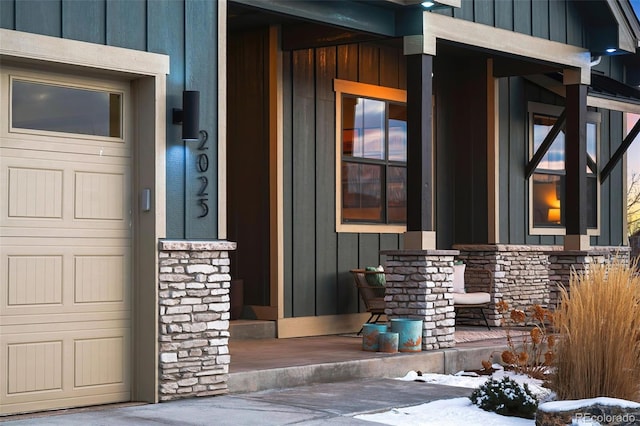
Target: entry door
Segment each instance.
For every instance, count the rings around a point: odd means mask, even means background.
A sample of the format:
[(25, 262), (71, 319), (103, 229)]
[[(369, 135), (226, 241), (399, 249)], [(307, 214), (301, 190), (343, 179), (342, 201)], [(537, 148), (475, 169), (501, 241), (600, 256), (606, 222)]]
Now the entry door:
[(70, 75), (46, 74), (3, 65), (0, 82), (0, 361), (0, 413), (12, 413), (126, 401), (130, 400), (132, 235), (131, 224), (131, 149), (128, 101), (130, 97), (129, 84)]

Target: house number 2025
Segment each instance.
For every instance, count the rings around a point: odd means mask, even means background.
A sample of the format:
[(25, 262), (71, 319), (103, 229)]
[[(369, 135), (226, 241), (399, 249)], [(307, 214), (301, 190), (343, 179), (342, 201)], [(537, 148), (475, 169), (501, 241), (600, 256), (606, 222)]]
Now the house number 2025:
[(197, 179), (200, 180), (200, 185), (197, 194), (197, 204), (201, 209), (201, 213), (197, 218), (202, 218), (207, 216), (209, 212), (208, 199), (208, 179), (206, 175), (203, 175), (208, 171), (209, 165), (209, 158), (206, 151), (208, 150), (207, 142), (208, 140), (208, 133), (202, 129), (200, 132), (201, 137), (197, 148), (198, 152), (195, 167), (198, 174)]

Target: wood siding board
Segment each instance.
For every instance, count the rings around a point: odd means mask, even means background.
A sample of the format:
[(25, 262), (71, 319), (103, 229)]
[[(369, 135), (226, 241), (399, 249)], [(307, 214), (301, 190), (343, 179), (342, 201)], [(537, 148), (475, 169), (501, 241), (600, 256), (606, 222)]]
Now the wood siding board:
[(286, 53), (282, 55), (282, 70), (283, 84), (282, 88), (283, 104), (283, 218), (283, 265), (283, 314), (285, 318), (289, 318), (293, 316), (293, 270), (294, 266), (293, 261), (293, 145), (292, 126), (293, 122), (292, 79), (292, 53)]
[(338, 296), (337, 313), (341, 314), (348, 313), (358, 312), (361, 303), (355, 285), (353, 276), (349, 271), (358, 267), (358, 234), (350, 233), (339, 233), (337, 237), (337, 246)]
[(462, 0), (460, 8), (454, 8), (453, 15), (456, 18), (465, 20), (470, 21), (474, 21), (474, 0)]
[(316, 204), (317, 208), (316, 219), (316, 297), (317, 315), (326, 315), (337, 314), (338, 303), (337, 250), (337, 235), (335, 231), (335, 178), (336, 174), (335, 165), (335, 95), (333, 89), (333, 80), (336, 75), (337, 64), (336, 59), (337, 49), (333, 47), (316, 49), (316, 122), (320, 125), (316, 126)]
[(545, 39), (549, 39), (550, 35), (549, 11), (549, 0), (538, 0), (532, 2), (532, 34), (533, 36)]
[(293, 273), (293, 316), (315, 316), (315, 262), (316, 258), (315, 243), (316, 234), (315, 175), (315, 148), (314, 59), (313, 50), (308, 49), (293, 52), (293, 173), (293, 260), (295, 267)]
[(106, 30), (105, 26), (106, 18), (106, 4), (104, 0), (63, 0), (62, 7), (62, 37), (65, 38), (79, 40), (99, 44), (106, 44)]
[(15, 3), (15, 30), (56, 37), (61, 37), (62, 33), (62, 5), (61, 0), (33, 0), (29, 1), (19, 1)]
[(337, 78), (345, 80), (356, 81), (358, 80), (358, 44), (350, 44), (338, 46), (337, 57)]
[(549, 0), (549, 40), (556, 41), (562, 43), (566, 43), (567, 39), (566, 5), (566, 0)]
[[(182, 42), (184, 33), (183, 4), (179, 2), (170, 2), (135, 0), (109, 0), (106, 5), (106, 43), (111, 46), (128, 48), (145, 51), (149, 47), (150, 52), (170, 54), (176, 52), (171, 48), (174, 41)], [(170, 74), (169, 79), (173, 75), (176, 58), (171, 54)], [(147, 47), (147, 35), (150, 39)], [(149, 28), (147, 30), (147, 16)], [(178, 60), (183, 60), (181, 55)]]
[[(474, 3), (474, 21), (477, 23), (486, 24), (484, 25), (494, 26), (495, 22), (495, 0), (484, 0), (480, 1), (476, 0)], [(500, 8), (503, 1), (499, 0), (498, 8)]]
[[(148, 3), (148, 25), (144, 27), (146, 7), (142, 1), (114, 1), (107, 4), (107, 43), (123, 47), (140, 48), (144, 51), (144, 45), (148, 39), (148, 51), (169, 55), (171, 72), (167, 77), (167, 118), (166, 153), (166, 230), (167, 238), (185, 239), (185, 175), (185, 153), (184, 144), (181, 138), (181, 126), (171, 124), (171, 108), (182, 108), (182, 92), (184, 88), (184, 10), (182, 2), (153, 1)], [(130, 23), (131, 16), (136, 18)], [(128, 27), (134, 26), (135, 31)]]
[(0, 0), (0, 28), (15, 30), (15, 0)]
[(380, 71), (379, 67), (380, 59), (379, 48), (375, 45), (367, 43), (363, 43), (359, 45), (358, 62), (358, 81), (364, 83), (378, 85), (380, 78)]
[(358, 249), (359, 254), (358, 265), (360, 268), (364, 268), (368, 266), (379, 266), (380, 234), (359, 234)]
[[(193, 0), (185, 3), (185, 90), (196, 90), (200, 91), (200, 128), (208, 133), (207, 152), (198, 150), (198, 145), (194, 143), (186, 144), (196, 159), (198, 155), (207, 154), (209, 167), (206, 173), (198, 173), (191, 163), (186, 165), (186, 177), (187, 187), (185, 196), (186, 238), (213, 239), (217, 237), (218, 214), (219, 208), (216, 193), (218, 186), (218, 151), (217, 140), (218, 128), (217, 124), (218, 98), (217, 86), (219, 81), (214, 72), (218, 69), (217, 41), (217, 7), (216, 2), (204, 0)], [(208, 181), (207, 201), (208, 215), (200, 219), (202, 211), (198, 201), (202, 196), (198, 195), (201, 184), (199, 177), (204, 175)], [(263, 179), (264, 186), (257, 189), (262, 199), (261, 212), (266, 198), (267, 208), (269, 198), (268, 179)], [(207, 55), (202, 54), (202, 40), (210, 41)], [(261, 157), (262, 169), (267, 169), (268, 177), (268, 161), (264, 161), (268, 156)], [(261, 106), (266, 115), (268, 111), (267, 98), (263, 96), (264, 101)], [(268, 73), (264, 71), (260, 74), (265, 81), (268, 77)], [(263, 273), (268, 272), (269, 268), (260, 268)], [(261, 154), (268, 153), (268, 144)], [(265, 222), (265, 215), (261, 215), (261, 223)], [(269, 134), (267, 128), (264, 134)], [(268, 250), (265, 254), (268, 260)], [(268, 237), (264, 244), (268, 244)]]
[(532, 34), (532, 0), (519, 0), (513, 2), (514, 31), (517, 32), (530, 35)]
[(566, 1), (566, 33), (567, 35), (566, 44), (583, 47), (585, 45), (584, 38), (584, 33), (581, 14), (578, 8), (583, 6), (576, 4), (580, 2), (570, 1)]
[(404, 56), (400, 50), (384, 46), (380, 48), (379, 52), (380, 58), (380, 86), (399, 88), (400, 86), (400, 64), (402, 61)]
[(501, 78), (498, 80), (499, 104), (499, 167), (500, 172), (499, 177), (499, 239), (498, 243), (507, 243), (509, 240), (509, 234), (511, 217), (510, 210), (509, 166), (510, 150), (510, 113), (509, 78)]
[(528, 229), (528, 216), (526, 212), (528, 205), (526, 193), (524, 174), (524, 165), (527, 158), (527, 134), (526, 130), (527, 120), (527, 113), (524, 98), (524, 88), (523, 80), (518, 77), (511, 77), (509, 81), (510, 87), (510, 129), (509, 176), (510, 180), (509, 187), (509, 213), (511, 218), (509, 234), (510, 238), (508, 244), (521, 244), (525, 242), (526, 229)]
[(498, 6), (499, 7), (495, 7), (495, 14), (494, 23), (495, 27), (504, 29), (509, 30), (513, 30), (514, 26), (513, 9), (513, 0), (505, 0), (503, 1), (499, 1)]
[[(239, 244), (233, 255), (234, 266), (237, 270), (236, 278), (243, 279), (245, 303), (249, 305), (269, 305), (270, 266), (269, 261), (270, 248), (269, 149), (269, 120), (267, 54), (268, 32), (264, 28), (237, 34), (230, 34), (228, 56), (229, 78), (228, 84), (230, 96), (227, 105), (231, 124), (228, 129), (228, 184), (229, 238)], [(194, 226), (198, 212), (195, 198), (197, 185), (186, 196), (186, 228), (187, 238), (198, 238), (198, 231), (207, 232)], [(191, 156), (187, 163), (187, 182), (198, 182), (193, 166), (196, 162), (197, 144), (189, 142), (186, 147)], [(208, 152), (216, 147), (213, 142)], [(215, 170), (215, 163), (209, 165)]]

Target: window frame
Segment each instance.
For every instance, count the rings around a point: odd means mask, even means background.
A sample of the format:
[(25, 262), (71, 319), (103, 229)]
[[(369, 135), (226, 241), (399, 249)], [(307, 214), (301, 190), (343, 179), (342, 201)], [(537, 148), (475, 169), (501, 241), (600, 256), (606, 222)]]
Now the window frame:
[[(68, 79), (55, 80), (51, 78), (11, 73), (9, 76), (9, 89), (8, 110), (9, 114), (8, 132), (18, 134), (33, 135), (39, 137), (62, 137), (75, 140), (102, 140), (106, 142), (125, 143), (125, 135), (128, 130), (124, 118), (128, 112), (126, 105), (127, 104), (125, 91), (118, 88), (103, 84), (92, 84), (89, 82), (73, 82)], [(109, 136), (50, 130), (19, 127), (14, 127), (13, 122), (13, 107), (12, 102), (13, 98), (14, 82), (18, 82), (53, 86), (71, 89), (118, 95), (120, 97), (119, 126), (120, 136)]]
[[(566, 226), (542, 227), (538, 226), (534, 226), (533, 197), (533, 177), (539, 168), (538, 166), (527, 180), (528, 194), (528, 207), (527, 205), (529, 235), (542, 236), (562, 236), (566, 235)], [(528, 102), (527, 117), (528, 115), (528, 147), (527, 158), (530, 161), (534, 154), (533, 115), (538, 114), (559, 117), (565, 107), (535, 102)], [(601, 186), (599, 180), (600, 169), (595, 175), (596, 185), (596, 228), (587, 228), (587, 235), (592, 236), (599, 236), (601, 227)], [(601, 157), (600, 151), (601, 143), (601, 113), (593, 111), (587, 111), (587, 123), (596, 123), (596, 164), (598, 164)], [(566, 176), (566, 164), (562, 174), (557, 173), (558, 176)], [(556, 173), (545, 173), (547, 174), (556, 175)], [(588, 173), (589, 177), (594, 175)]]
[[(357, 82), (337, 79), (334, 79), (335, 105), (335, 153), (336, 157), (335, 164), (335, 171), (336, 177), (335, 184), (336, 232), (363, 233), (402, 233), (406, 232), (406, 224), (370, 223), (343, 223), (342, 210), (342, 167), (343, 163), (342, 148), (342, 95), (344, 94), (380, 100), (386, 102), (394, 102), (406, 104), (406, 91), (401, 89), (392, 88)], [(387, 183), (385, 179), (385, 188)]]

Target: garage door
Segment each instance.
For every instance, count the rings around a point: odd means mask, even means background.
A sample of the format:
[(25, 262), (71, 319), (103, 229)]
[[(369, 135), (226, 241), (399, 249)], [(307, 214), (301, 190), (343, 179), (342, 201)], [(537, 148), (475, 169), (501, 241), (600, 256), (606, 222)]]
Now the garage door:
[(1, 74), (0, 179), (0, 413), (11, 413), (125, 401), (130, 400), (132, 239), (131, 220), (131, 154), (130, 127), (127, 121), (129, 90), (126, 83), (68, 75), (48, 74), (3, 66)]

